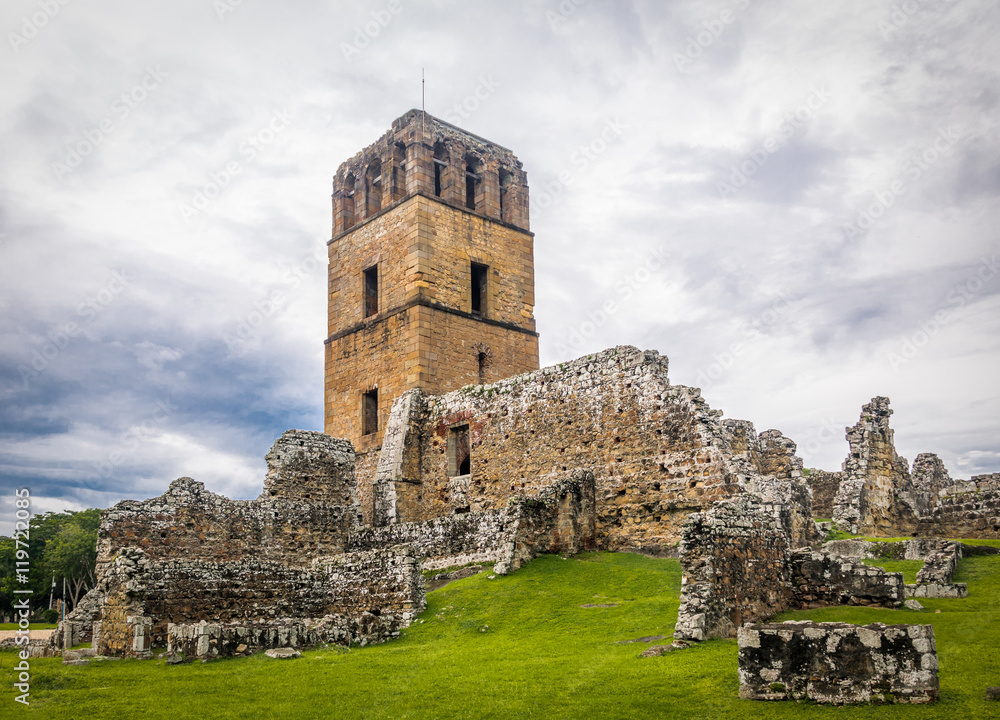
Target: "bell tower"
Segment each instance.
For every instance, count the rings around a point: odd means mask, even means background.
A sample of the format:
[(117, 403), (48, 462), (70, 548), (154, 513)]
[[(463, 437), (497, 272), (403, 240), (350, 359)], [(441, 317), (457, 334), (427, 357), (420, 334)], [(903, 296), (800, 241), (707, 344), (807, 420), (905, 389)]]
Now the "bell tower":
[(359, 486), (371, 461), (361, 457), (380, 448), (384, 425), (395, 397), (414, 387), (434, 395), (473, 384), (490, 382), (539, 368), (538, 339), (534, 318), (533, 234), (529, 230), (527, 174), (511, 151), (415, 109), (393, 121), (391, 129), (377, 141), (340, 166), (333, 180), (333, 233), (329, 244), (328, 337), (325, 342), (325, 433), (352, 441), (358, 453)]

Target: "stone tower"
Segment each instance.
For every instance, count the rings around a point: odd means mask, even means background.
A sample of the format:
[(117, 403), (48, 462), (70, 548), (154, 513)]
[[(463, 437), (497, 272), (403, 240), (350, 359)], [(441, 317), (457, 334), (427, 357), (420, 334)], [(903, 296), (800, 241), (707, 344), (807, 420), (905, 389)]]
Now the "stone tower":
[(376, 142), (340, 166), (333, 180), (333, 231), (329, 246), (328, 337), (325, 343), (325, 433), (352, 441), (358, 452), (359, 484), (371, 481), (375, 456), (393, 400), (407, 389), (419, 388), (433, 395), (538, 369), (538, 338), (534, 323), (533, 234), (529, 231), (528, 188), (521, 162), (508, 150), (415, 109), (393, 121), (391, 129)]

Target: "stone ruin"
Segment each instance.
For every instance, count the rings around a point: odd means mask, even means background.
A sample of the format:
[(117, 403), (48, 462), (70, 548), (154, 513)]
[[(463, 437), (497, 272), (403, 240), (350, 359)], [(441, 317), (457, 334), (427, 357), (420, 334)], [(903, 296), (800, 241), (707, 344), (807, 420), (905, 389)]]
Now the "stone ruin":
[[(735, 635), (783, 610), (841, 604), (899, 607), (907, 597), (962, 597), (965, 589), (950, 580), (964, 547), (931, 539), (905, 544), (906, 552), (928, 559), (916, 585), (905, 587), (901, 575), (859, 562), (880, 549), (834, 543), (821, 547), (813, 498), (819, 496), (838, 524), (861, 532), (995, 535), (997, 476), (953, 481), (935, 455), (921, 454), (912, 472), (894, 451), (887, 399), (874, 398), (847, 436), (852, 451), (841, 472), (804, 476), (794, 443), (775, 429), (758, 434), (750, 421), (724, 419), (701, 398), (699, 390), (669, 383), (666, 358), (655, 352), (622, 346), (561, 365), (433, 397), (414, 389), (395, 400), (368, 493), (360, 492), (352, 443), (315, 432), (287, 431), (268, 452), (263, 491), (255, 501), (235, 501), (210, 492), (189, 477), (176, 480), (160, 498), (122, 502), (103, 513), (98, 546), (98, 585), (62, 624), (51, 643), (66, 648), (90, 638), (99, 654), (147, 658), (156, 646), (192, 657), (233, 656), (270, 648), (381, 642), (397, 636), (426, 605), (422, 571), (476, 563), (493, 564), (497, 573), (510, 573), (540, 553), (574, 553), (584, 549), (626, 550), (680, 558), (684, 573), (675, 640), (688, 642)], [(824, 692), (785, 675), (775, 681), (817, 700)], [(906, 693), (876, 680), (851, 693)], [(813, 628), (808, 634), (856, 632)], [(778, 692), (755, 687), (754, 697)]]
[(932, 453), (920, 453), (910, 470), (906, 460), (897, 455), (889, 422), (892, 412), (888, 398), (879, 396), (863, 406), (861, 417), (856, 425), (846, 429), (850, 452), (839, 473), (823, 473), (808, 480), (816, 495), (823, 496), (823, 507), (819, 517), (831, 517), (838, 528), (852, 533), (888, 536), (899, 535), (918, 535), (928, 537), (1000, 538), (1000, 474), (975, 476), (969, 481), (952, 479), (942, 461)]
[(933, 625), (885, 625), (879, 623), (861, 626), (838, 623), (817, 623), (807, 621), (748, 625), (740, 628), (738, 637), (740, 698), (760, 700), (811, 700), (821, 704), (888, 703), (924, 703), (936, 700), (939, 692), (938, 667)]

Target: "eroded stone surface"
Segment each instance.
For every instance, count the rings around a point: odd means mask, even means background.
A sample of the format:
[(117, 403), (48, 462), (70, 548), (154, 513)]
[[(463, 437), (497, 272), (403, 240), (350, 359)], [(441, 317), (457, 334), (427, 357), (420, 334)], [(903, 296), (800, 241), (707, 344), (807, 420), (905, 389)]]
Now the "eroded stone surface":
[(925, 703), (936, 700), (939, 692), (938, 666), (933, 625), (886, 625), (879, 623), (863, 626), (805, 621), (741, 626), (738, 634), (740, 698), (763, 700), (807, 699), (826, 704), (847, 704), (877, 702)]

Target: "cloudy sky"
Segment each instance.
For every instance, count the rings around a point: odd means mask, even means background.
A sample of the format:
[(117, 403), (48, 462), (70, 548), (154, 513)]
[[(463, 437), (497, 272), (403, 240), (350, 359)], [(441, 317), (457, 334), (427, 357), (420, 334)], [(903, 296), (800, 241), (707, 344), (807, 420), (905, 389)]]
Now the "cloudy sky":
[(338, 165), (385, 132), (393, 119), (421, 103), (421, 68), (426, 69), (426, 110), (514, 150), (530, 176), (536, 266), (536, 311), (544, 365), (620, 344), (656, 349), (670, 358), (673, 383), (700, 386), (712, 406), (793, 437), (807, 465), (836, 470), (846, 453), (844, 430), (874, 394), (892, 398), (897, 447), (911, 462), (918, 451), (938, 452), (956, 477), (1000, 470), (1000, 267), (1000, 140), (997, 135), (1000, 9), (989, 0), (812, 3), (771, 0), (659, 1), (536, 0), (531, 2), (178, 0), (159, 4), (103, 0), (6, 0), (2, 5), (0, 217), (0, 531), (9, 532), (12, 488), (31, 487), (36, 511), (74, 509), (157, 495), (177, 476), (191, 475), (218, 492), (247, 499), (260, 493), (266, 449), (287, 427), (321, 430), (326, 241), (330, 236), (330, 180)]

